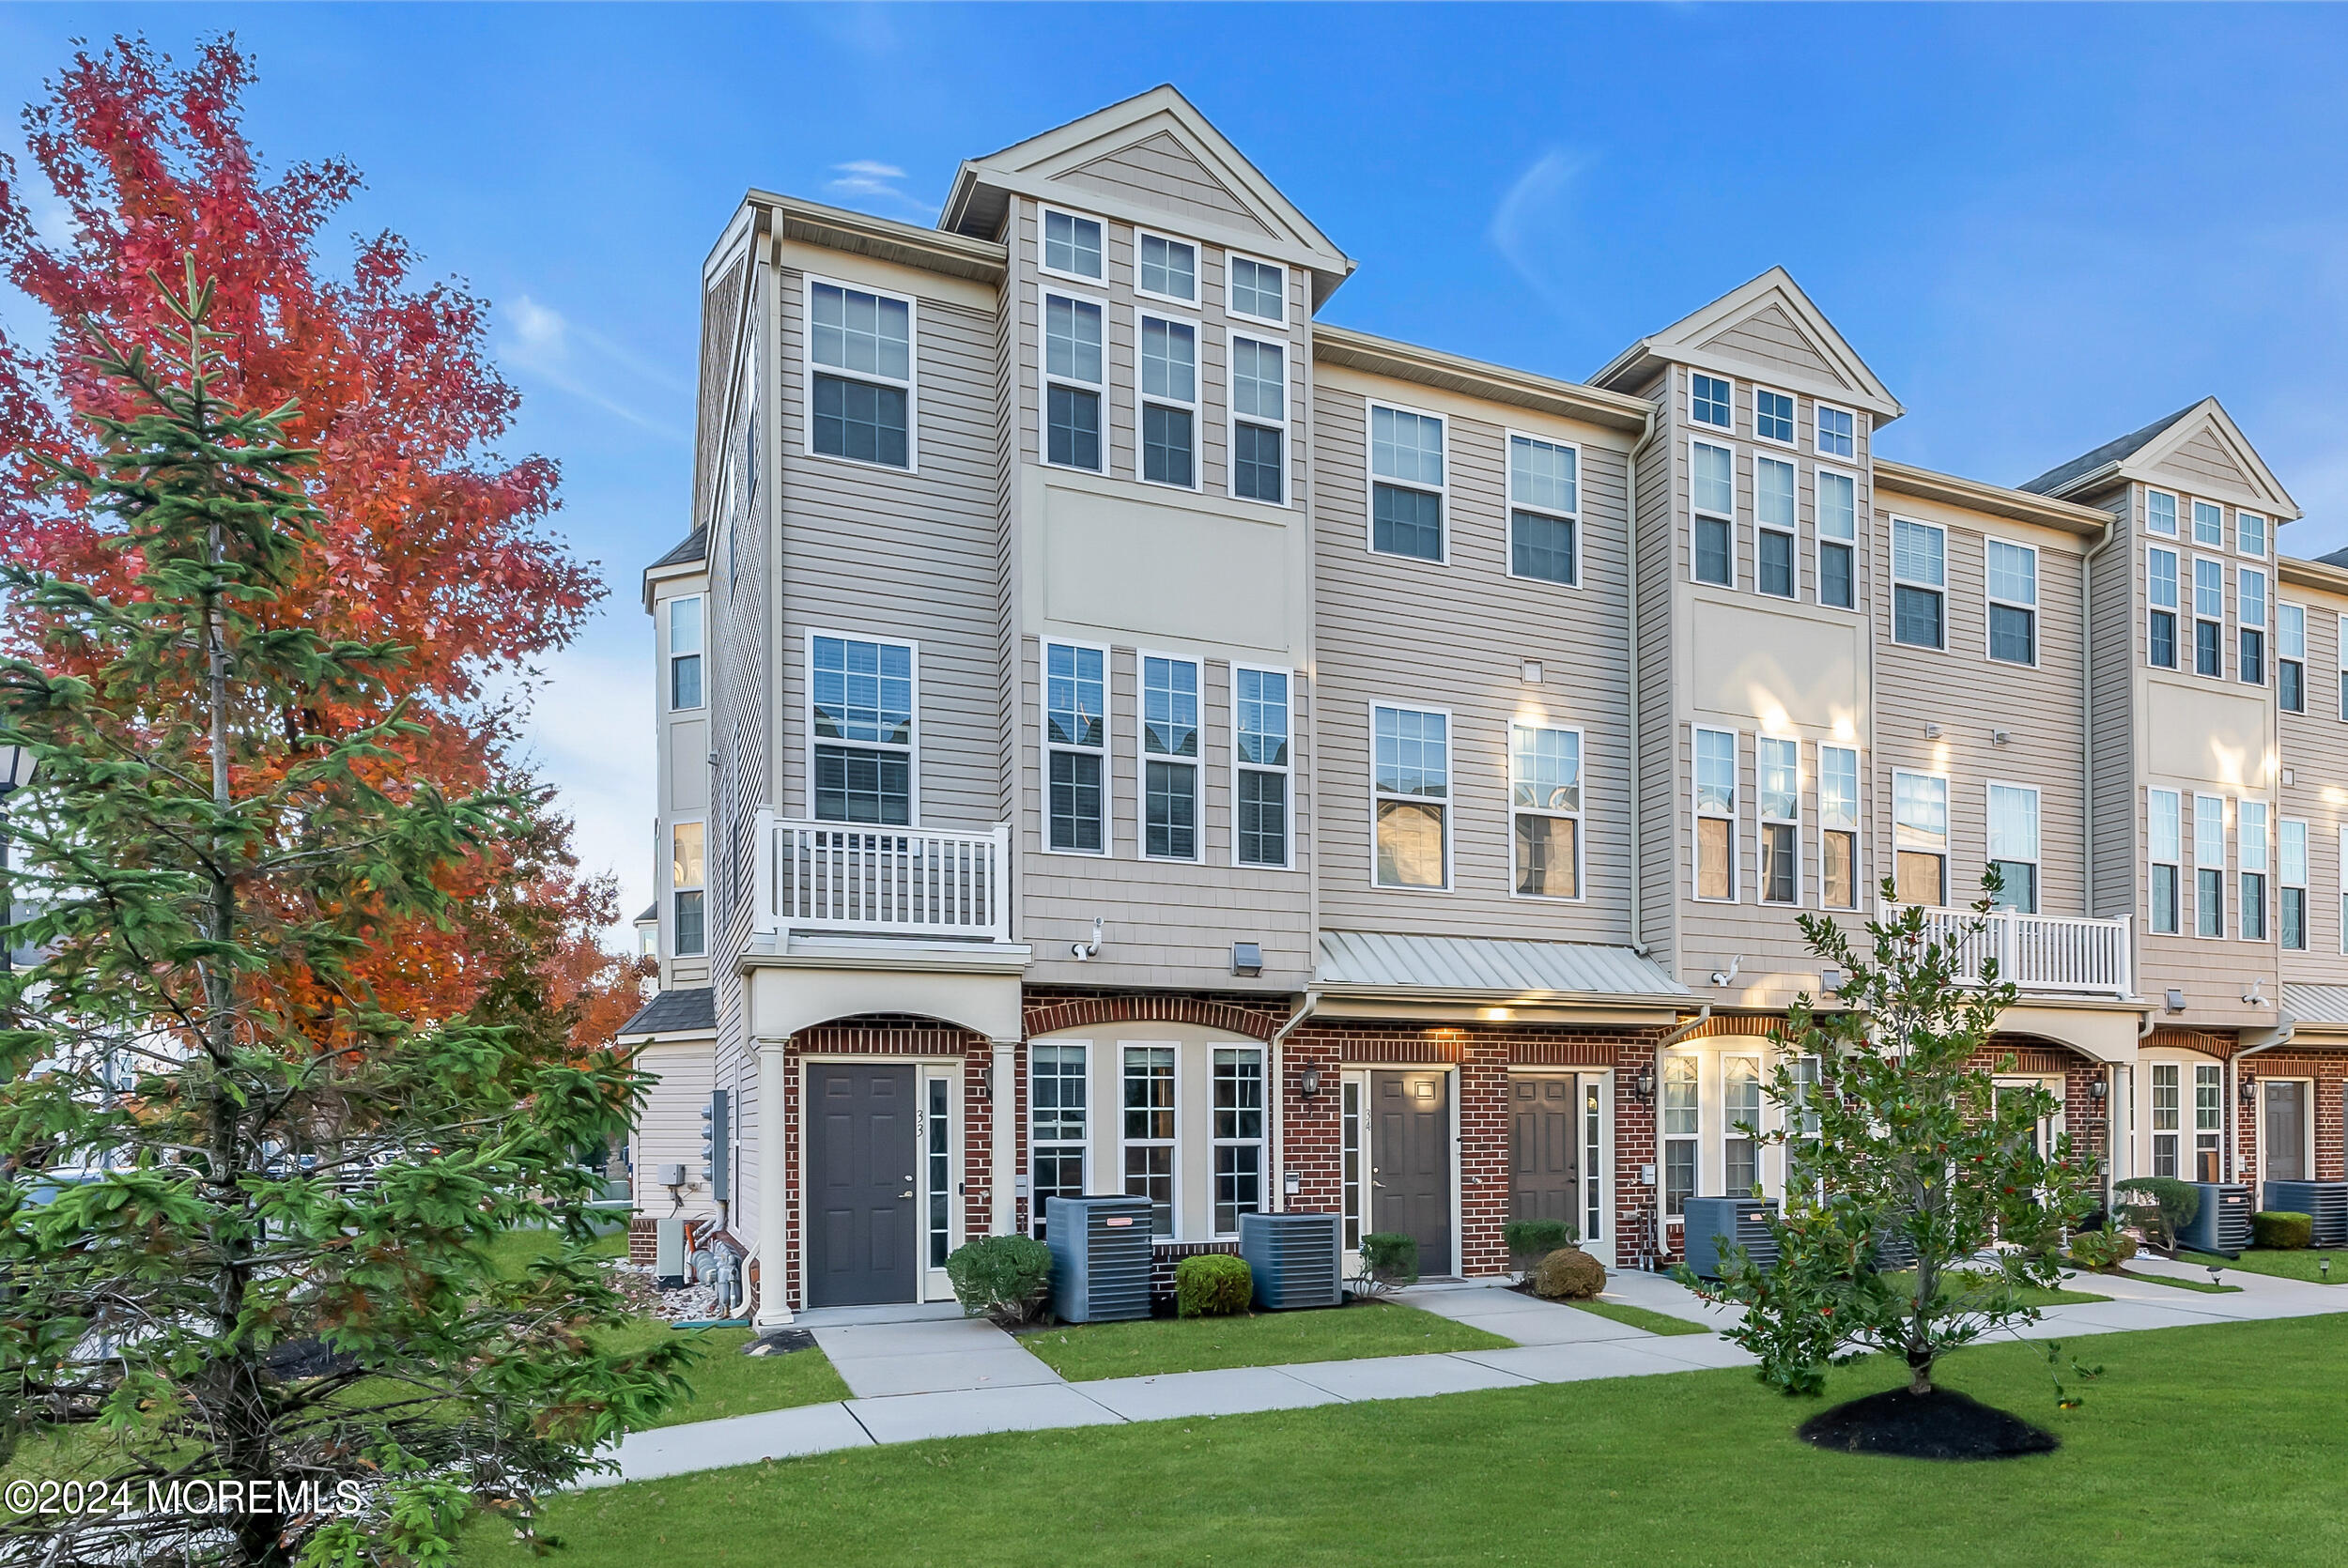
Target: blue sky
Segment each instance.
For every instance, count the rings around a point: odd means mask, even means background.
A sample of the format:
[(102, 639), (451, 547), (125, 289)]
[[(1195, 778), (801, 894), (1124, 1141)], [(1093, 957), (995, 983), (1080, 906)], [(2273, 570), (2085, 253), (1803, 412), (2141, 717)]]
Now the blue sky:
[(1174, 82), (1361, 266), (1323, 318), (1564, 377), (1584, 377), (1621, 348), (1774, 264), (1784, 264), (1912, 412), (1882, 436), (1884, 454), (2009, 484), (2209, 393), (2219, 395), (2309, 515), (2283, 536), (2299, 556), (2348, 545), (2348, 138), (2340, 133), (2348, 13), (2321, 7), (1113, 7), (975, 8), (222, 7), (0, 8), (0, 103), (27, 101), (78, 37), (137, 29), (180, 52), (205, 28), (231, 27), (259, 59), (248, 125), (272, 161), (342, 153), (369, 178), (343, 229), (405, 233), (433, 272), (461, 274), (498, 304), (498, 355), (526, 400), (510, 452), (544, 451), (564, 465), (564, 527), (614, 589), (579, 647), (552, 664), (533, 742), (578, 812), (587, 859), (619, 871), (635, 909), (650, 886), (650, 678), (635, 574), (687, 530), (696, 277), (708, 244), (749, 185), (927, 223), (959, 161), (1165, 81)]

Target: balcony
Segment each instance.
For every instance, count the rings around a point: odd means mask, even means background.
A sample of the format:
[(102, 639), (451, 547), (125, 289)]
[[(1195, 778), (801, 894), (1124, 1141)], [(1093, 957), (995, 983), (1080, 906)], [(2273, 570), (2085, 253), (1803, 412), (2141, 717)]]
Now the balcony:
[[(1927, 907), (1923, 912), (1927, 939), (1955, 948), (1955, 976), (1962, 982), (1979, 983), (1985, 961), (1995, 959), (2000, 978), (2012, 981), (2023, 993), (2125, 998), (2133, 994), (2131, 920), (2062, 917), (1998, 911), (1983, 916), (1970, 910)], [(1904, 914), (1904, 906), (1885, 905), (1884, 919), (1892, 920)]]
[(761, 931), (947, 937), (1007, 943), (1010, 936), (1010, 830), (1007, 823), (975, 833), (782, 820), (762, 811), (759, 822), (758, 928)]

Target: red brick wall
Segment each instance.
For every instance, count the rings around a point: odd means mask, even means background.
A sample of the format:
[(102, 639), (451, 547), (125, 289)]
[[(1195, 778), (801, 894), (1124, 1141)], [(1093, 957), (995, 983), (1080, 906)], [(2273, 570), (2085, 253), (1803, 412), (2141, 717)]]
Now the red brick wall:
[[(2348, 1166), (2343, 1165), (2343, 1090), (2348, 1088), (2348, 1051), (2308, 1050), (2287, 1047), (2241, 1057), (2237, 1068), (2243, 1081), (2252, 1082), (2261, 1077), (2312, 1080), (2316, 1180), (2348, 1180)], [(2253, 1182), (2258, 1175), (2258, 1122), (2255, 1099), (2252, 1113), (2245, 1115), (2238, 1102), (2233, 1108), (2237, 1139), (2237, 1181)], [(2253, 1201), (2263, 1204), (2262, 1192)]]

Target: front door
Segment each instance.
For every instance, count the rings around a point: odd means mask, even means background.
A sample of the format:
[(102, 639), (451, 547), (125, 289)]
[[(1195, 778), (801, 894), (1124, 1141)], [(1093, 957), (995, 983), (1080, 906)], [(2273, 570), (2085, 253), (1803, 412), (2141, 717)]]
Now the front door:
[(1418, 1268), (1424, 1276), (1448, 1275), (1454, 1270), (1448, 1073), (1441, 1069), (1373, 1072), (1372, 1221), (1375, 1231), (1411, 1235), (1418, 1244)]
[(808, 1068), (808, 1306), (814, 1307), (915, 1301), (917, 1298), (918, 1148), (916, 1135), (915, 1068), (821, 1062)]
[(1515, 1220), (1556, 1220), (1581, 1230), (1576, 1103), (1577, 1080), (1573, 1076), (1517, 1074), (1510, 1077), (1511, 1150), (1510, 1219)]
[(2309, 1180), (2307, 1159), (2307, 1141), (2309, 1084), (2302, 1081), (2264, 1080), (2263, 1129), (2266, 1180)]

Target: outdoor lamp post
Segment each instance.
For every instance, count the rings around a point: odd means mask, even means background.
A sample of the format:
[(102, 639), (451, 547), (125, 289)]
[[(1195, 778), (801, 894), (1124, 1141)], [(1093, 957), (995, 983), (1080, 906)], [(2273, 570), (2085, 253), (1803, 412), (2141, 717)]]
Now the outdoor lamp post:
[[(30, 748), (20, 746), (0, 746), (0, 925), (11, 923), (13, 916), (12, 889), (8, 876), (8, 843), (5, 822), (7, 800), (19, 789), (29, 783), (36, 768), (36, 759)], [(11, 972), (13, 968), (13, 943), (0, 936), (0, 972)]]

